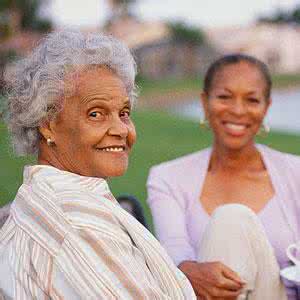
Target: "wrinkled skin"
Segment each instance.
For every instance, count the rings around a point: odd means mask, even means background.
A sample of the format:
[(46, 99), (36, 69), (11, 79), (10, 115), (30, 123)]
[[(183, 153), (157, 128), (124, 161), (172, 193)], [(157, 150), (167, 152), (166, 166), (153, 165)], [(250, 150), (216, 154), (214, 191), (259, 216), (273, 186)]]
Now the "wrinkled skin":
[[(112, 71), (105, 67), (100, 67), (79, 73), (74, 79), (71, 77), (66, 79), (66, 83), (71, 80), (75, 80), (76, 86), (76, 91), (74, 95), (65, 99), (63, 108), (56, 118), (40, 126), (40, 133), (45, 138), (41, 140), (38, 160), (40, 164), (50, 165), (62, 170), (85, 176), (103, 178), (122, 176), (127, 169), (130, 151), (136, 139), (136, 135), (135, 128), (130, 116), (131, 111), (131, 107), (125, 86), (121, 79)], [(51, 146), (47, 145), (46, 140), (50, 138), (52, 142)]]

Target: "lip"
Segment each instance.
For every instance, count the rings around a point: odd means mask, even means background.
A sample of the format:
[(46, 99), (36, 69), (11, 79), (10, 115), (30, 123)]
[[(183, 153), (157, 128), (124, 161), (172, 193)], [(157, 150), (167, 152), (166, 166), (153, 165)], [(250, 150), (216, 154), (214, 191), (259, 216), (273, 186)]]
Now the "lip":
[(250, 124), (246, 122), (236, 121), (224, 120), (223, 119), (222, 124), (230, 123), (231, 124), (244, 126), (249, 127), (250, 125)]

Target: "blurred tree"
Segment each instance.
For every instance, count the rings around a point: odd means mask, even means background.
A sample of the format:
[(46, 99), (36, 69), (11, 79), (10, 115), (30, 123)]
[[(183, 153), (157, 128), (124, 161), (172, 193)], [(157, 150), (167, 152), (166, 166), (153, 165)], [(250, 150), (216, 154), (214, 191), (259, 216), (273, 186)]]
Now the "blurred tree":
[(267, 16), (259, 17), (258, 19), (258, 23), (285, 23), (289, 22), (289, 16), (284, 12), (280, 10), (279, 10), (271, 16)]
[(291, 16), (292, 21), (298, 24), (300, 24), (300, 6), (299, 6), (295, 8), (292, 13)]
[(186, 43), (192, 45), (202, 45), (205, 41), (205, 36), (202, 30), (198, 28), (188, 25), (182, 22), (176, 22), (172, 23), (169, 23), (168, 26), (170, 30), (172, 39), (176, 42), (182, 43)]
[(300, 26), (300, 5), (297, 5), (293, 10), (289, 11), (277, 10), (273, 15), (267, 16), (263, 16), (258, 18), (258, 23), (265, 23), (284, 24), (299, 24)]
[(41, 8), (49, 1), (47, 0), (0, 0), (0, 18), (4, 30), (3, 35), (0, 33), (2, 37), (8, 36), (13, 33), (22, 30), (36, 31), (43, 32), (48, 31), (52, 28), (50, 19), (42, 18), (40, 15)]

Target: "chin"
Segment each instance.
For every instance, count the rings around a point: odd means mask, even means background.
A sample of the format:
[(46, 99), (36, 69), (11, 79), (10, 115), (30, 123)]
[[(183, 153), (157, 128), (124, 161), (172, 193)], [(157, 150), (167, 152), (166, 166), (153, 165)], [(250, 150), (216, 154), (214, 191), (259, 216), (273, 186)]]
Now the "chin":
[(251, 141), (247, 141), (238, 140), (234, 141), (230, 141), (229, 143), (229, 141), (222, 144), (229, 150), (235, 150), (233, 151), (241, 150), (246, 147), (250, 145), (250, 144), (255, 142)]
[(121, 176), (125, 174), (127, 170), (127, 168), (125, 169), (112, 172), (111, 173), (109, 176), (106, 177), (117, 177)]
[(98, 176), (96, 177), (107, 178), (118, 177), (124, 175), (127, 170), (127, 163), (126, 165), (118, 166), (114, 166), (105, 170), (99, 170), (99, 172), (97, 172)]

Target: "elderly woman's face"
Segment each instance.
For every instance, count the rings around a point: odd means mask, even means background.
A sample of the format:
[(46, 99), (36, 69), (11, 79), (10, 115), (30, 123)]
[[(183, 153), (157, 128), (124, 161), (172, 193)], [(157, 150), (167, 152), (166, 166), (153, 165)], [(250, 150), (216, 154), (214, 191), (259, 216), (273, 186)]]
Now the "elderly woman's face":
[(54, 146), (51, 146), (55, 153), (56, 159), (64, 170), (86, 176), (99, 177), (104, 177), (120, 176), (126, 171), (128, 164), (128, 157), (130, 150), (136, 139), (136, 135), (135, 128), (130, 117), (131, 108), (125, 87), (122, 81), (117, 75), (107, 68), (102, 68), (98, 68), (83, 72), (77, 77), (77, 87), (75, 95), (65, 100), (63, 109), (55, 120), (51, 122), (50, 126), (53, 134)]
[(231, 149), (240, 149), (254, 142), (254, 137), (259, 130), (269, 106), (270, 100), (265, 98), (266, 83), (258, 68), (245, 62), (229, 65), (224, 67), (215, 75), (209, 95), (203, 94), (203, 105), (205, 110), (206, 116), (213, 131), (216, 145)]

